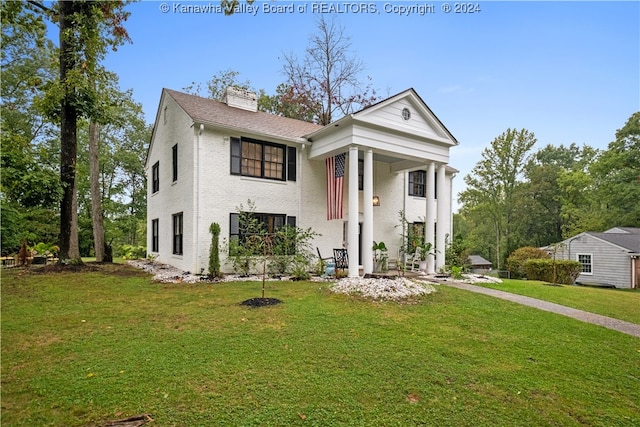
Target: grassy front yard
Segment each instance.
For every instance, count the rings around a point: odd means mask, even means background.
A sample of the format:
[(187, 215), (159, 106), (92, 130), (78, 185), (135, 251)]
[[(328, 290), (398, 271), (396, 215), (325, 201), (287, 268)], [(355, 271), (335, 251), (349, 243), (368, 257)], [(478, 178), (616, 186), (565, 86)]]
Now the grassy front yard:
[[(611, 330), (490, 297), (445, 287), (411, 305), (374, 302), (328, 292), (326, 282), (269, 282), (267, 296), (282, 299), (284, 304), (253, 309), (239, 305), (240, 301), (260, 295), (260, 283), (197, 284), (153, 284), (147, 275), (122, 265), (89, 272), (39, 274), (18, 269), (2, 270), (2, 424), (9, 426), (87, 426), (142, 413), (152, 413), (155, 426), (415, 426), (519, 426), (548, 425), (631, 426), (640, 424), (640, 340)], [(624, 298), (638, 294), (618, 292), (620, 298), (607, 303), (616, 307)]]

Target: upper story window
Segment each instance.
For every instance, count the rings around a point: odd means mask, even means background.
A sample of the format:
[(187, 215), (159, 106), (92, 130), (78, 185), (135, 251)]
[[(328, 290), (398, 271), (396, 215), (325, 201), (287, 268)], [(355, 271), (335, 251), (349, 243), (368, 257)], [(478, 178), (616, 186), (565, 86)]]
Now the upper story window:
[(152, 166), (152, 193), (155, 193), (159, 191), (159, 161)]
[[(427, 176), (427, 172), (424, 170), (419, 170), (415, 171), (409, 172), (409, 183), (408, 194), (411, 196), (422, 197), (426, 197)], [(437, 199), (437, 172), (434, 176), (434, 188), (435, 186), (434, 198)]]
[(178, 144), (175, 144), (172, 148), (172, 180), (173, 182), (177, 181), (178, 177)]
[(231, 138), (231, 174), (277, 180), (282, 180), (288, 179), (294, 181), (296, 180), (296, 152), (295, 147), (287, 147), (283, 145), (245, 138)]
[(422, 170), (415, 171), (409, 172), (409, 183), (408, 194), (411, 196), (426, 197), (426, 171)]

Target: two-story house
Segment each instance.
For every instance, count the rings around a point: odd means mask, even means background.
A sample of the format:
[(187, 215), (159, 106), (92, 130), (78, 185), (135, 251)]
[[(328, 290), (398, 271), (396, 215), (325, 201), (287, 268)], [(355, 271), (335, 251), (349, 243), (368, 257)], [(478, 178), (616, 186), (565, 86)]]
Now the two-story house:
[(433, 243), (438, 255), (429, 259), (428, 270), (434, 271), (444, 264), (445, 245), (452, 226), (452, 183), (456, 170), (448, 166), (450, 148), (458, 142), (412, 88), (324, 126), (257, 111), (257, 96), (252, 93), (229, 87), (223, 102), (166, 89), (162, 91), (146, 163), (148, 182), (147, 213), (148, 218), (147, 251), (161, 262), (195, 273), (207, 270), (211, 238), (209, 227), (214, 221), (220, 225), (222, 237), (230, 239), (238, 232), (238, 208), (251, 200), (257, 216), (270, 230), (286, 223), (321, 234), (314, 243), (322, 253), (331, 254), (333, 248), (347, 247), (349, 256), (348, 274), (353, 277), (373, 271), (373, 241), (384, 241), (392, 254), (402, 245), (399, 214), (402, 210), (408, 221), (425, 233), (426, 241)]

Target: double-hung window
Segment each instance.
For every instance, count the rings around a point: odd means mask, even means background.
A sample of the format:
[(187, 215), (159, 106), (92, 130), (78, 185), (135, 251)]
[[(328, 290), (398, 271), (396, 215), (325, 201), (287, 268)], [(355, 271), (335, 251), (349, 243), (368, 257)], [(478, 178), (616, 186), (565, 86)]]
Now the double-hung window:
[(172, 248), (173, 254), (178, 255), (183, 255), (183, 212), (172, 215), (173, 237), (173, 241)]
[(231, 174), (245, 176), (285, 181), (287, 179), (294, 181), (296, 180), (296, 152), (295, 147), (288, 147), (284, 145), (272, 143), (246, 138), (231, 138)]
[(155, 193), (159, 191), (159, 162), (156, 162), (152, 167), (152, 193)]
[(409, 172), (409, 183), (408, 194), (411, 196), (422, 197), (426, 197), (426, 171), (422, 170), (415, 171)]
[(592, 255), (590, 254), (577, 254), (577, 260), (581, 265), (581, 274), (593, 274), (593, 262)]
[[(424, 170), (419, 170), (415, 171), (409, 172), (409, 184), (408, 193), (410, 196), (421, 197), (426, 197), (427, 176), (427, 172)], [(435, 189), (434, 198), (437, 199), (437, 173), (433, 176), (434, 182), (433, 184)]]

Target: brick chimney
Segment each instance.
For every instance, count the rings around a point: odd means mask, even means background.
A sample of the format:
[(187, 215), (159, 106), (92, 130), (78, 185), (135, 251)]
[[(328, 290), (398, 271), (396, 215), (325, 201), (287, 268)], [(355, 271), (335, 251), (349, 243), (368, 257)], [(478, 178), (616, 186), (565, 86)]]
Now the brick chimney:
[(255, 112), (257, 111), (257, 95), (254, 93), (243, 89), (229, 86), (226, 90), (223, 100), (228, 106), (242, 109)]

